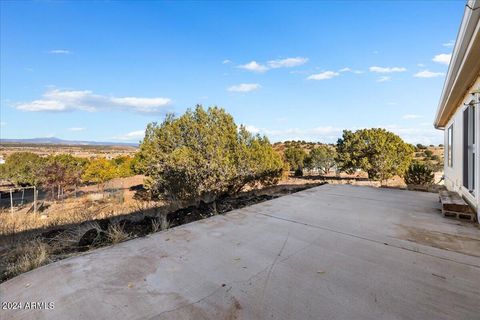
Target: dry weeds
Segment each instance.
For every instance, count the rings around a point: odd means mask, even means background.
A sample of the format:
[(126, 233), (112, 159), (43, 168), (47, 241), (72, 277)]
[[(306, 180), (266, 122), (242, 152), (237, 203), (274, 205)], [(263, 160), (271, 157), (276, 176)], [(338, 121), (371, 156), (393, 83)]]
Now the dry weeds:
[(3, 276), (10, 278), (22, 273), (26, 272), (41, 266), (49, 262), (49, 249), (48, 245), (38, 240), (33, 240), (22, 244), (18, 246), (9, 252), (5, 258), (6, 263), (7, 261), (6, 269)]
[(157, 219), (153, 219), (151, 223), (152, 223), (152, 233), (158, 232), (160, 230), (161, 226), (161, 222)]
[(50, 241), (49, 245), (51, 245), (56, 251), (60, 251), (66, 248), (73, 247), (77, 246), (80, 240), (85, 233), (90, 230), (95, 229), (99, 233), (103, 232), (101, 228), (97, 222), (87, 222), (89, 223), (82, 224), (74, 228), (66, 230), (58, 235)]
[(57, 226), (78, 224), (87, 221), (91, 221), (97, 219), (103, 219), (132, 213), (150, 209), (151, 207), (162, 205), (162, 203), (147, 201), (140, 205), (138, 201), (129, 203), (121, 203), (108, 199), (101, 201), (90, 201), (85, 198), (78, 198), (76, 199), (66, 199), (60, 202), (54, 203), (50, 203), (48, 208), (41, 214), (26, 213), (22, 211), (16, 212), (12, 214), (8, 211), (4, 210), (0, 212), (0, 235), (12, 235), (24, 231), (36, 229), (44, 229)]
[(131, 236), (129, 233), (125, 232), (123, 225), (122, 225), (118, 223), (116, 224), (109, 225), (107, 232), (107, 236), (111, 243), (114, 244), (122, 242), (127, 240), (131, 238)]

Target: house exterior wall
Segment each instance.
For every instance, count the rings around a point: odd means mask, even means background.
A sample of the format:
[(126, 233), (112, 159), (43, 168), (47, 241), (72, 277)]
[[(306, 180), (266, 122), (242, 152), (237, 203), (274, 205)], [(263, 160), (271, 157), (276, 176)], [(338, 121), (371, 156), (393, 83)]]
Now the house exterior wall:
[[(445, 185), (448, 189), (459, 193), (473, 206), (477, 209), (477, 221), (480, 221), (480, 219), (478, 208), (480, 208), (480, 132), (479, 128), (480, 124), (480, 104), (476, 103), (476, 126), (475, 130), (476, 154), (476, 162), (475, 193), (473, 196), (463, 185), (463, 112), (466, 107), (464, 103), (470, 103), (473, 96), (469, 93), (476, 89), (480, 89), (480, 75), (479, 75), (473, 86), (466, 93), (462, 102), (457, 108), (455, 112), (446, 125), (444, 131), (445, 158), (444, 169)], [(453, 150), (452, 154), (453, 166), (448, 166), (448, 156), (446, 147), (448, 144), (448, 129), (453, 123)]]

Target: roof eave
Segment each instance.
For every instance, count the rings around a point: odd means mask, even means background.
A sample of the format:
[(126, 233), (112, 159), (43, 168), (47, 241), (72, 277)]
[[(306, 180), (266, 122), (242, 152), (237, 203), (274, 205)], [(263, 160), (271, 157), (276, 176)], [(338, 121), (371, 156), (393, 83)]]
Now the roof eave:
[(438, 129), (443, 129), (454, 112), (468, 89), (480, 71), (480, 55), (480, 0), (470, 0), (466, 6), (464, 16), (457, 37), (454, 49), (442, 92), (434, 123), (434, 127)]

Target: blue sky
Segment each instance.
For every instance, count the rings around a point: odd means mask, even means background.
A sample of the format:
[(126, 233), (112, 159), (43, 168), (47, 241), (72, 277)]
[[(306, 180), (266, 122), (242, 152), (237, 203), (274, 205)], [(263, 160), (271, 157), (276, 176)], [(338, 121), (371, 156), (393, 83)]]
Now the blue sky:
[(24, 138), (54, 136), (65, 139), (105, 141), (139, 141), (147, 122), (162, 121), (166, 112), (180, 114), (196, 104), (221, 106), (233, 115), (237, 123), (245, 124), (253, 132), (265, 133), (272, 141), (295, 139), (335, 143), (342, 130), (370, 127), (385, 127), (412, 143), (441, 143), (442, 133), (432, 128), (433, 119), (465, 5), (465, 1), (344, 2), (105, 2), (1, 1), (1, 98), (1, 138)]

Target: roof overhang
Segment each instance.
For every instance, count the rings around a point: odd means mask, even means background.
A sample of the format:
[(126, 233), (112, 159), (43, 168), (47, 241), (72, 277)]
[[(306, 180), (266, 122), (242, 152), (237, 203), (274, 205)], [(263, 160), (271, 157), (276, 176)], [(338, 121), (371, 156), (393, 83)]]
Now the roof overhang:
[(443, 129), (460, 104), (461, 104), (467, 91), (473, 84), (480, 74), (480, 0), (468, 0), (461, 26), (459, 31), (442, 92), (434, 123), (435, 127), (439, 129)]

